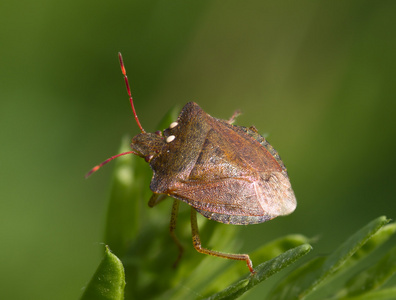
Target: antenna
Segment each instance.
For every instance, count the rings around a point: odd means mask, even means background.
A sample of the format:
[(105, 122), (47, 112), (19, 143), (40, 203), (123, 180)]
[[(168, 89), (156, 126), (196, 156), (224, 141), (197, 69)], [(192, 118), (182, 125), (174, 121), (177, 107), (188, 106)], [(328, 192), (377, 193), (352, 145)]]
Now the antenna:
[(129, 99), (133, 113), (133, 114), (138, 126), (143, 134), (145, 131), (141, 125), (139, 120), (134, 106), (133, 99), (131, 93), (129, 82), (126, 74), (126, 70), (123, 61), (122, 55), (119, 51), (118, 55), (120, 63), (122, 73), (123, 73), (126, 86), (129, 97)]
[[(134, 117), (136, 121), (138, 126), (143, 134), (145, 131), (141, 125), (134, 107), (133, 99), (131, 93), (129, 82), (126, 74), (126, 70), (123, 61), (121, 53), (119, 51), (118, 55), (120, 63), (122, 73), (123, 73), (124, 78), (130, 102)], [(129, 154), (133, 154), (138, 155), (136, 152), (132, 151), (128, 151), (113, 156), (104, 161), (90, 170), (85, 176), (85, 178), (87, 178), (92, 174), (95, 172), (104, 165), (111, 161), (112, 160), (118, 157)]]
[(87, 178), (92, 174), (95, 172), (104, 165), (111, 161), (112, 160), (118, 157), (129, 154), (133, 154), (137, 155), (137, 153), (133, 151), (127, 151), (113, 156), (104, 161), (90, 170), (85, 176), (85, 178)]

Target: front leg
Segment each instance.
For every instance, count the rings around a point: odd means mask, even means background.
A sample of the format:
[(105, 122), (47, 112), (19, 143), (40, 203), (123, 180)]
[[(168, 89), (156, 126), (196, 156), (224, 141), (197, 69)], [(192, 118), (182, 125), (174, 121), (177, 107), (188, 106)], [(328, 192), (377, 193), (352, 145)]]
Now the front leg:
[[(177, 237), (175, 233), (176, 226), (178, 213), (179, 205), (179, 200), (174, 199), (174, 201), (172, 207), (171, 217), (170, 224), (169, 228), (171, 237), (174, 241), (178, 247), (179, 253), (177, 258), (172, 267), (176, 267), (180, 260), (182, 256), (184, 249), (181, 243)], [(153, 193), (148, 203), (149, 207), (153, 207), (155, 206), (166, 198), (168, 196), (165, 194), (159, 194)]]
[(176, 260), (173, 265), (174, 269), (177, 266), (182, 256), (184, 249), (181, 243), (177, 237), (175, 233), (177, 219), (179, 206), (179, 200), (175, 199), (172, 206), (171, 218), (170, 223), (170, 228), (169, 226), (171, 236), (178, 248), (179, 252), (178, 256)]
[(153, 194), (150, 199), (148, 203), (149, 208), (150, 207), (154, 207), (155, 206), (167, 197), (167, 195), (165, 194), (159, 194), (153, 193)]

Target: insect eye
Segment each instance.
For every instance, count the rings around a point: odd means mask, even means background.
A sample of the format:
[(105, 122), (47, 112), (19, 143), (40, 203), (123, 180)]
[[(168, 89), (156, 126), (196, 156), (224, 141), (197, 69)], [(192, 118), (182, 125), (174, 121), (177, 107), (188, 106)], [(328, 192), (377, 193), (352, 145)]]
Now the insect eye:
[(158, 130), (159, 131), (155, 131), (155, 134), (161, 137), (162, 137), (162, 132)]
[(145, 161), (147, 162), (150, 162), (154, 156), (155, 155), (148, 155), (145, 157)]

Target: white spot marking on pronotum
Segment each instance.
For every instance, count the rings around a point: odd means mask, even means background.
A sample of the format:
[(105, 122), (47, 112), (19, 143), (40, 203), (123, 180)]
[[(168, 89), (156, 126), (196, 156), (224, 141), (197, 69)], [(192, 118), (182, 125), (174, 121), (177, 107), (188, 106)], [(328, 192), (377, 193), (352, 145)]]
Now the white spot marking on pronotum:
[(169, 126), (170, 129), (175, 128), (178, 124), (178, 122), (172, 122)]
[(168, 136), (166, 139), (167, 144), (168, 143), (172, 142), (175, 138), (175, 136), (174, 135), (170, 135), (172, 136)]

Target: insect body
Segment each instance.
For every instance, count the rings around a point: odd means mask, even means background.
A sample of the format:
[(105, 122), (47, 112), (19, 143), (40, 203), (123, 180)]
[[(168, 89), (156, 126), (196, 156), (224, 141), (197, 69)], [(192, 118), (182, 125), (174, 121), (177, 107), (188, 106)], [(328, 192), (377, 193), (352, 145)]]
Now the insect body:
[(179, 260), (183, 249), (174, 233), (176, 222), (179, 199), (192, 207), (191, 217), (194, 248), (199, 252), (220, 257), (246, 261), (250, 271), (255, 273), (248, 254), (228, 254), (202, 248), (199, 237), (196, 216), (196, 211), (208, 218), (222, 223), (243, 225), (261, 223), (279, 216), (290, 214), (296, 207), (296, 200), (284, 165), (278, 154), (268, 142), (260, 135), (255, 127), (244, 127), (232, 125), (234, 116), (229, 120), (222, 120), (212, 117), (206, 113), (194, 102), (187, 103), (183, 108), (176, 122), (171, 123), (169, 127), (161, 133), (147, 133), (141, 126), (134, 109), (133, 102), (121, 55), (119, 54), (120, 61), (135, 118), (142, 132), (132, 139), (131, 151), (114, 156), (93, 169), (91, 173), (110, 160), (121, 155), (132, 153), (144, 158), (153, 170), (153, 175), (150, 186), (153, 193), (148, 206), (154, 206), (168, 196), (175, 198), (173, 206), (170, 229), (172, 237), (179, 247)]

